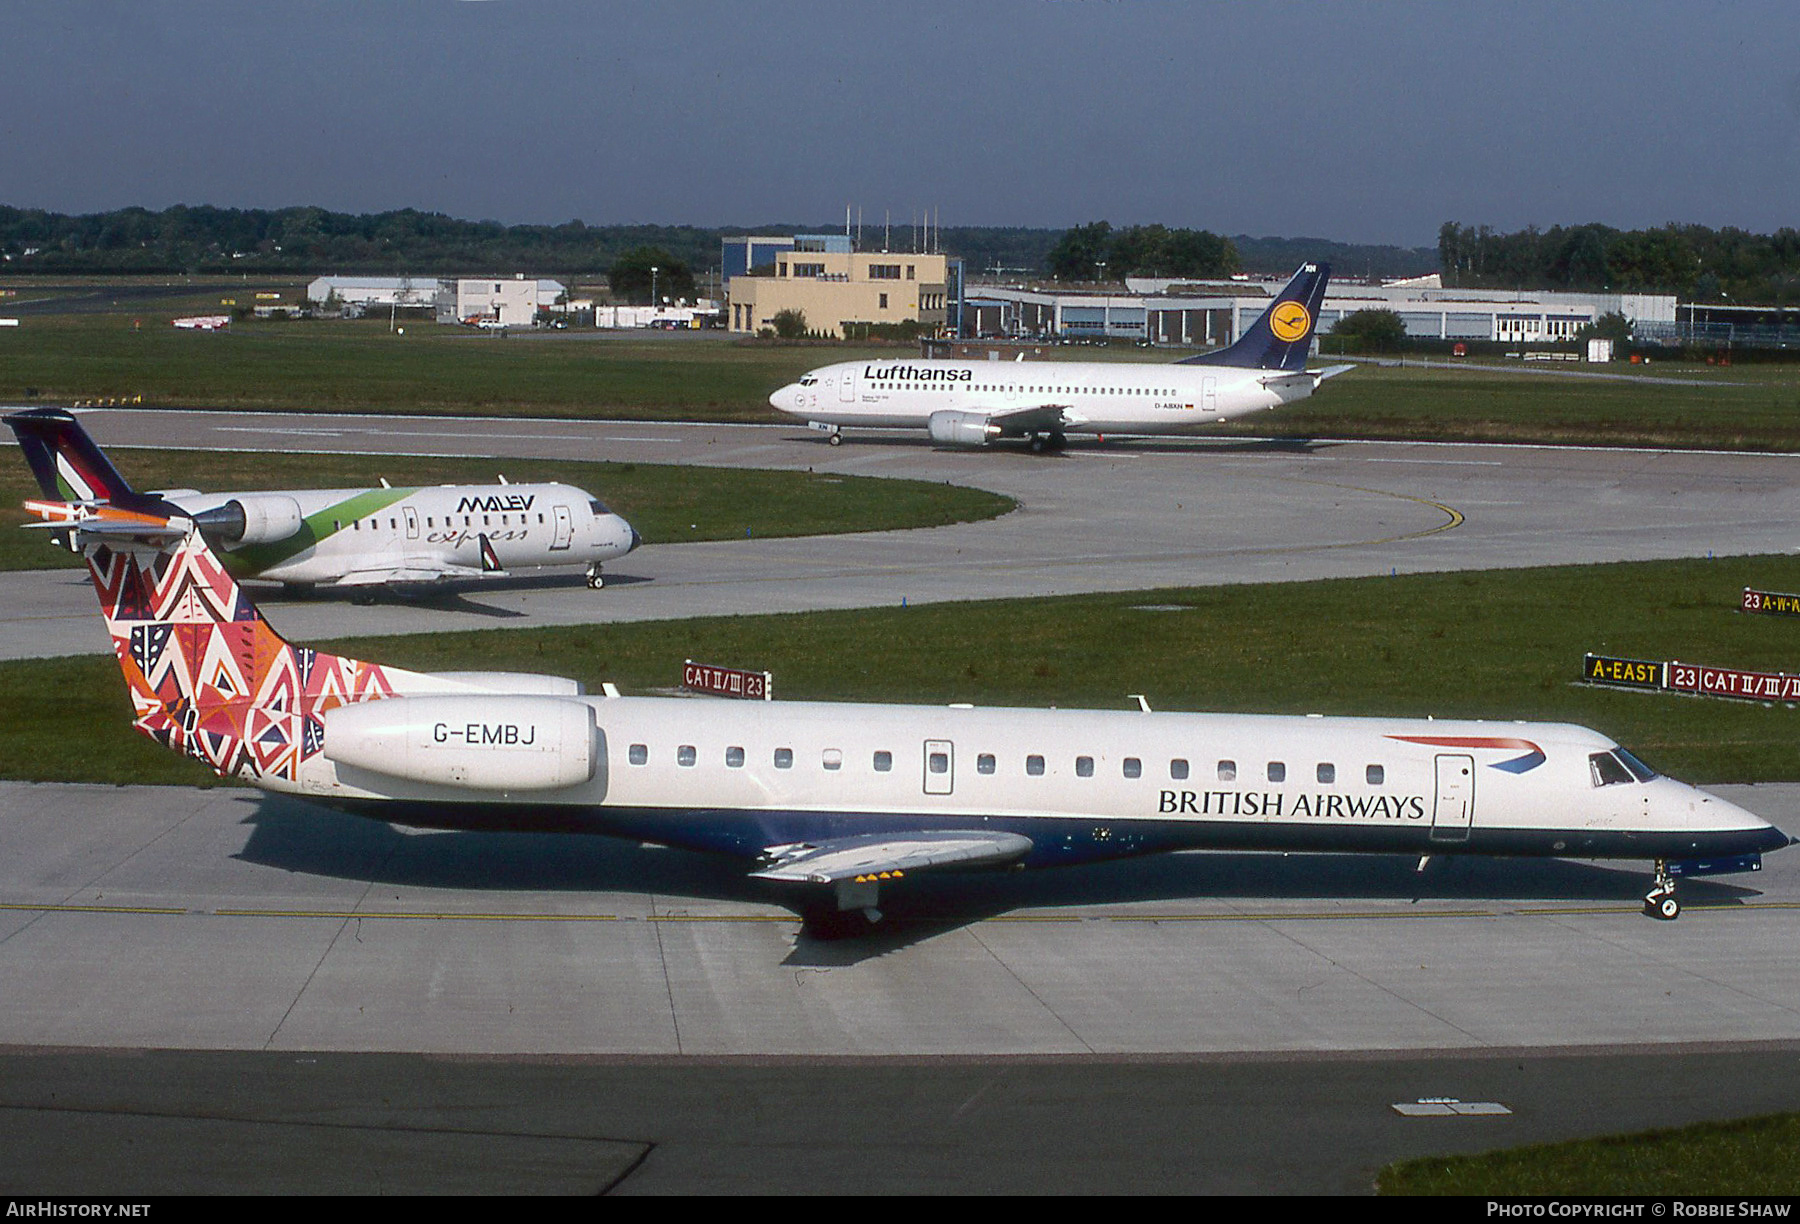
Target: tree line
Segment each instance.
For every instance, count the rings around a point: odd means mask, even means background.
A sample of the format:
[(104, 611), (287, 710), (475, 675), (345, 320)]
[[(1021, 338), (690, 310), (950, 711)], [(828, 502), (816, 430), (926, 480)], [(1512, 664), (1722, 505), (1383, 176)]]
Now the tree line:
[(1059, 279), (1070, 281), (1118, 281), (1127, 276), (1208, 277), (1227, 276), (1241, 269), (1238, 253), (1231, 240), (1205, 230), (1173, 229), (1157, 224), (1114, 229), (1109, 222), (1100, 221), (1067, 229), (1046, 257), (1048, 271)]
[(1466, 226), (1451, 222), (1441, 227), (1438, 250), (1444, 285), (1453, 287), (1669, 293), (1688, 301), (1772, 304), (1800, 301), (1800, 230), (1785, 227), (1772, 234), (1758, 234), (1739, 229), (1672, 224), (1653, 229), (1619, 230), (1598, 223), (1501, 233), (1484, 226)]
[[(1341, 275), (1408, 276), (1438, 269), (1448, 287), (1674, 293), (1686, 300), (1776, 304), (1800, 302), (1800, 230), (1784, 228), (1770, 234), (1686, 224), (1626, 231), (1595, 223), (1508, 232), (1450, 222), (1441, 227), (1436, 251), (1297, 238), (1248, 237), (1153, 225), (1116, 227), (1102, 220), (1064, 230), (1023, 227), (944, 226), (933, 245), (964, 260), (969, 275), (1052, 275), (1068, 281), (1118, 280), (1127, 275), (1215, 278), (1238, 272), (1284, 275), (1304, 259), (1328, 259)], [(482, 273), (519, 271), (539, 275), (594, 276), (609, 274), (623, 259), (630, 292), (648, 294), (632, 264), (703, 272), (718, 265), (722, 236), (830, 231), (832, 226), (778, 224), (750, 227), (627, 225), (506, 225), (408, 209), (354, 215), (309, 206), (268, 210), (179, 205), (159, 211), (133, 207), (82, 216), (0, 206), (0, 270), (11, 273)], [(887, 233), (894, 250), (910, 250), (917, 233), (910, 227)]]
[[(776, 223), (747, 227), (589, 225), (577, 219), (558, 225), (505, 225), (410, 209), (356, 215), (307, 206), (267, 210), (180, 205), (158, 211), (135, 207), (80, 216), (0, 206), (0, 270), (15, 273), (121, 273), (446, 274), (520, 271), (540, 275), (595, 276), (608, 274), (625, 255), (647, 248), (700, 274), (718, 265), (722, 236), (835, 232), (832, 225)], [(1131, 269), (1167, 269), (1168, 275), (1203, 275), (1230, 262), (1225, 252), (1238, 251), (1237, 270), (1280, 275), (1305, 258), (1328, 258), (1371, 275), (1415, 275), (1432, 253), (1301, 239), (1235, 237), (1150, 226), (1114, 230), (1104, 222), (1110, 277)], [(963, 259), (969, 276), (1042, 275), (1051, 269), (1051, 253), (1079, 231), (1013, 226), (947, 226), (933, 232), (933, 246)], [(911, 225), (861, 231), (862, 248), (909, 251), (924, 240)]]

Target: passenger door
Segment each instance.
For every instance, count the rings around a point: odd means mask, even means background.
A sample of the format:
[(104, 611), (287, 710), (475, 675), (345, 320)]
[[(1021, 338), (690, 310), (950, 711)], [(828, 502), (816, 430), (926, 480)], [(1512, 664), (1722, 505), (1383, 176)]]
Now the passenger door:
[(558, 504), (553, 507), (554, 532), (551, 550), (568, 550), (571, 544), (573, 532), (571, 511), (567, 505)]
[(926, 740), (924, 744), (924, 766), (923, 785), (925, 794), (948, 795), (953, 792), (953, 744), (948, 740)]
[(1436, 786), (1430, 839), (1439, 842), (1461, 842), (1467, 840), (1472, 823), (1474, 792), (1473, 756), (1458, 754), (1441, 754), (1435, 757)]

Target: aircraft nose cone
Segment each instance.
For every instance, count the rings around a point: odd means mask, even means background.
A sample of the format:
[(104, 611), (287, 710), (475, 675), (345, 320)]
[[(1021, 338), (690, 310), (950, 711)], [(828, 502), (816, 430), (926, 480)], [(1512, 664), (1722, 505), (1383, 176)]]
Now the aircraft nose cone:
[(629, 542), (627, 551), (634, 551), (643, 543), (642, 538), (635, 528), (628, 528), (629, 534)]
[(798, 384), (791, 383), (784, 386), (770, 395), (769, 400), (770, 405), (781, 412), (794, 413), (798, 411), (799, 389)]

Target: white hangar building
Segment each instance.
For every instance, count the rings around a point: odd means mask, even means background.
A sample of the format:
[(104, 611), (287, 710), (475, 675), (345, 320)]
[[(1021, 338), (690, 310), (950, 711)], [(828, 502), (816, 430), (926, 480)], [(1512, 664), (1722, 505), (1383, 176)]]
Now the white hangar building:
[(508, 326), (528, 326), (534, 323), (538, 309), (553, 307), (566, 292), (566, 287), (557, 280), (529, 279), (517, 274), (511, 277), (370, 277), (322, 276), (309, 283), (306, 296), (311, 303), (324, 304), (334, 296), (341, 304), (366, 308), (433, 308), (438, 322), (460, 322), (472, 319), (496, 321)]
[[(1130, 278), (1123, 293), (983, 285), (969, 287), (965, 306), (966, 332), (972, 336), (1037, 336), (1061, 339), (1100, 337), (1139, 340), (1155, 344), (1206, 347), (1230, 344), (1259, 316), (1286, 281), (1237, 280), (1201, 282)], [(1571, 342), (1581, 327), (1610, 312), (1648, 323), (1674, 323), (1677, 298), (1663, 295), (1443, 289), (1432, 276), (1384, 286), (1333, 282), (1322, 304), (1317, 330), (1327, 332), (1342, 316), (1364, 309), (1390, 309), (1399, 314), (1411, 336), (1446, 340), (1487, 340), (1522, 344)]]

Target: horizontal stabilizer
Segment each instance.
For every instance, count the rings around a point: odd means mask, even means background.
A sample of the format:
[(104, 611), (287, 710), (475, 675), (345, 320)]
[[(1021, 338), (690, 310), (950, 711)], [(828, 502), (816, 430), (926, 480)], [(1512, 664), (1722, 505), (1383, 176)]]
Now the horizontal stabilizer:
[(918, 870), (1004, 866), (1021, 860), (1032, 848), (1032, 841), (1022, 835), (1000, 832), (958, 830), (890, 835), (873, 834), (772, 848), (768, 853), (774, 861), (752, 875), (763, 879), (820, 884), (885, 876), (890, 878)]
[(102, 503), (97, 504), (31, 500), (24, 503), (25, 510), (39, 519), (39, 523), (25, 524), (29, 528), (64, 530), (73, 528), (79, 537), (101, 540), (135, 539), (162, 542), (182, 539), (194, 528), (191, 520), (125, 510)]

